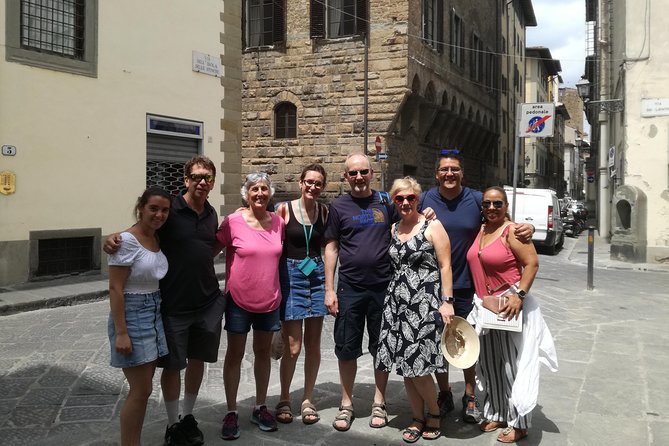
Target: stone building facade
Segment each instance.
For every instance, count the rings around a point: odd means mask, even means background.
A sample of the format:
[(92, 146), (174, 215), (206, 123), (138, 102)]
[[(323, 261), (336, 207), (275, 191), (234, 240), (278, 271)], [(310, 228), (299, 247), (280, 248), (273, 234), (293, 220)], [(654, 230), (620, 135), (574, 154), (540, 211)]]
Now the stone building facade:
[[(242, 5), (243, 40), (242, 73), (242, 173), (260, 170), (273, 174), (278, 199), (297, 196), (297, 180), (303, 166), (312, 162), (322, 163), (328, 172), (327, 199), (346, 191), (342, 178), (343, 162), (350, 153), (366, 151), (372, 155), (378, 136), (388, 161), (375, 161), (375, 187), (388, 188), (393, 178), (412, 174), (427, 188), (434, 182), (434, 162), (441, 149), (460, 149), (465, 159), (468, 184), (478, 187), (497, 182), (486, 173), (497, 151), (499, 136), (499, 58), (497, 54), (501, 8), (495, 0), (452, 1), (314, 0), (274, 1), (271, 8), (259, 9), (260, 0), (245, 0)], [(365, 133), (365, 103), (367, 128)]]

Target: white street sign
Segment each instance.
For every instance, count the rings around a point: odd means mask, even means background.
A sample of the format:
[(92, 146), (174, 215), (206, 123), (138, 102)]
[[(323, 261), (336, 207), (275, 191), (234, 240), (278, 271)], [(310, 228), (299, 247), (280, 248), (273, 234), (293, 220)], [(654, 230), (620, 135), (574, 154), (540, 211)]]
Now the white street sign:
[(520, 111), (518, 121), (518, 137), (553, 137), (555, 106), (553, 103), (524, 103), (519, 105)]

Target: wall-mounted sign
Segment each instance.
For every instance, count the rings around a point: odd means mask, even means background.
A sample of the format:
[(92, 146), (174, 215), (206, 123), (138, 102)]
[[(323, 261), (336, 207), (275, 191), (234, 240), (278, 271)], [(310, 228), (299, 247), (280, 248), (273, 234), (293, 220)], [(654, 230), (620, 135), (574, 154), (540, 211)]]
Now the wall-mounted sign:
[(519, 137), (553, 137), (553, 127), (555, 108), (554, 103), (523, 103), (518, 105), (519, 112), (517, 133)]
[(220, 56), (214, 56), (194, 51), (192, 53), (192, 70), (196, 72), (201, 72), (201, 73), (217, 77), (221, 77), (221, 67)]
[(641, 100), (641, 117), (669, 116), (669, 98), (648, 98)]

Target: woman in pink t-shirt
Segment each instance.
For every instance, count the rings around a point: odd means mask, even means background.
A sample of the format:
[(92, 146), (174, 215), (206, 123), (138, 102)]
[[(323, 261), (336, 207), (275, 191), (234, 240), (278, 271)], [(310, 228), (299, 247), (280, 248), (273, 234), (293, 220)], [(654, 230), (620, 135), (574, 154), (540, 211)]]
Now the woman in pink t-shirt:
[(242, 198), (248, 206), (226, 217), (217, 232), (217, 239), (226, 249), (226, 284), (227, 306), (225, 314), (225, 329), (227, 333), (227, 349), (224, 365), (224, 382), (228, 411), (224, 418), (221, 435), (226, 440), (239, 438), (239, 428), (237, 408), (237, 398), (241, 369), (241, 362), (244, 356), (248, 331), (253, 327), (254, 374), (256, 387), (256, 403), (250, 420), (264, 431), (273, 431), (277, 429), (274, 417), (267, 409), (265, 402), (271, 369), (270, 355), (273, 332), (280, 330), (279, 311), (281, 296), (279, 277), (279, 264), (284, 236), (284, 220), (266, 210), (267, 205), (274, 192), (269, 175), (265, 173), (248, 174), (241, 190)]

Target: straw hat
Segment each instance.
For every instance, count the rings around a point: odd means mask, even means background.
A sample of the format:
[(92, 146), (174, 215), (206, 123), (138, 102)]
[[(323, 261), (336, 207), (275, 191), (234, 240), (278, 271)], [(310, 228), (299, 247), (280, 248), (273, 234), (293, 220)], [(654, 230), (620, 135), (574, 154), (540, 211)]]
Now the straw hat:
[(450, 325), (443, 330), (441, 340), (441, 350), (448, 363), (460, 369), (466, 369), (475, 364), (478, 358), (480, 349), (479, 339), (473, 327), (464, 319), (458, 316), (454, 316)]

